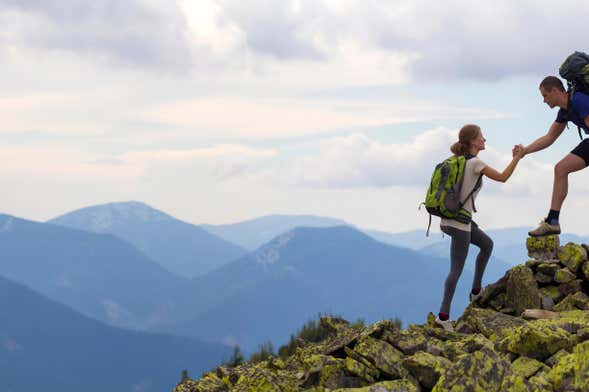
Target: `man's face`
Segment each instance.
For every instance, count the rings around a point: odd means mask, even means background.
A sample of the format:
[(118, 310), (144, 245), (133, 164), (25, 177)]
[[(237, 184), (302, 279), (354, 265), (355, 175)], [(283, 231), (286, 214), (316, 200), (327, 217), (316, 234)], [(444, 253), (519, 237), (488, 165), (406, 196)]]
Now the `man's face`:
[(555, 107), (556, 105), (556, 97), (558, 90), (557, 88), (553, 88), (549, 90), (545, 89), (544, 87), (540, 87), (540, 91), (543, 98), (544, 103), (546, 103), (551, 109)]

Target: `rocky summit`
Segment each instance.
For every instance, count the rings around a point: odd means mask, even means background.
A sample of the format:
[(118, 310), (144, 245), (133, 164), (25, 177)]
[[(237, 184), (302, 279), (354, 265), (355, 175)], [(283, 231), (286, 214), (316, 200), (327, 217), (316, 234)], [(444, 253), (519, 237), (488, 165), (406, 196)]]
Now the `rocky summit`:
[(471, 303), (454, 324), (454, 333), (437, 327), (430, 312), (424, 325), (411, 325), (406, 329), (398, 329), (391, 320), (384, 320), (368, 326), (360, 327), (338, 318), (324, 316), (319, 323), (330, 332), (326, 339), (318, 343), (302, 343), (287, 360), (273, 358), (257, 363), (246, 363), (233, 368), (223, 366), (204, 374), (200, 380), (184, 379), (173, 392), (272, 391), (296, 391), (319, 392), (328, 391), (383, 392), (387, 391), (410, 392), (425, 391), (482, 392), (589, 391), (589, 262), (587, 258), (588, 246), (569, 243), (560, 247), (558, 236), (527, 238), (527, 247), (530, 260), (509, 270), (501, 279), (485, 288), (476, 303)]

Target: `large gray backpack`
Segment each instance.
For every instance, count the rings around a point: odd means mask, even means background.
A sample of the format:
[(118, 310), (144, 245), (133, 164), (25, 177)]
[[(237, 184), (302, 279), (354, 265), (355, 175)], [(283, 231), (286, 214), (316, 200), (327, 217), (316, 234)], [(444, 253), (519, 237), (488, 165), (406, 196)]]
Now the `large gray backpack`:
[[(589, 94), (589, 55), (583, 52), (576, 51), (568, 56), (559, 68), (559, 75), (566, 80), (568, 87), (567, 91), (569, 95), (569, 108), (574, 111), (574, 109), (570, 101), (576, 92), (581, 92)], [(577, 126), (580, 138), (583, 139), (581, 128)]]

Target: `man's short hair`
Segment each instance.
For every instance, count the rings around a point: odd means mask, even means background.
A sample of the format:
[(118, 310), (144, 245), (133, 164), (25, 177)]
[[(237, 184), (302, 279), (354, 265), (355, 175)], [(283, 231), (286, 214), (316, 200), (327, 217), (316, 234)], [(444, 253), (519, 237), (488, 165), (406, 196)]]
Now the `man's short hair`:
[(556, 88), (563, 92), (566, 91), (562, 82), (558, 77), (554, 76), (548, 76), (544, 78), (540, 84), (540, 88), (544, 88), (545, 90), (550, 91), (554, 88)]

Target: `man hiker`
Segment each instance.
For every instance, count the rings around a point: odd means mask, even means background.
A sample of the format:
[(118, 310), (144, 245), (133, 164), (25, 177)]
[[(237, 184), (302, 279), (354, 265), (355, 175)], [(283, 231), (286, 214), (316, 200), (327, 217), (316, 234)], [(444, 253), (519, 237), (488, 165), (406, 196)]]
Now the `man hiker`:
[[(557, 117), (550, 127), (547, 134), (539, 138), (524, 148), (524, 153), (529, 154), (542, 150), (553, 144), (558, 137), (562, 134), (569, 121), (573, 123), (585, 132), (589, 134), (589, 94), (582, 92), (575, 92), (571, 97), (565, 89), (560, 79), (554, 76), (548, 76), (540, 83), (540, 92), (544, 101), (550, 108), (559, 107)], [(589, 165), (589, 139), (584, 139), (568, 154), (555, 165), (554, 172), (554, 182), (550, 209), (547, 217), (533, 230), (529, 232), (529, 236), (542, 236), (561, 233), (561, 228), (559, 222), (559, 214), (563, 203), (568, 191), (568, 174), (583, 169)]]

